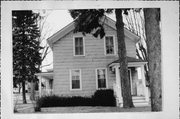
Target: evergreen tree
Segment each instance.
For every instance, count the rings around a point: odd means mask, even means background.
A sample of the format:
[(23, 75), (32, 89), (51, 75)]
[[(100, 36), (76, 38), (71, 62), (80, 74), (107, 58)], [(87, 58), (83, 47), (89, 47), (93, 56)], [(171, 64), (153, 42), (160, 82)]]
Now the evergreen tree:
[(13, 82), (16, 83), (22, 84), (22, 89), (23, 103), (27, 103), (26, 99), (25, 84), (28, 81), (35, 81), (38, 79), (33, 75), (36, 73), (40, 72), (39, 66), (41, 63), (41, 59), (40, 52), (38, 52), (42, 49), (38, 40), (39, 36), (40, 38), (40, 32), (37, 23), (38, 14), (34, 13), (32, 12), (34, 11), (13, 11), (12, 14), (12, 19), (13, 25), (12, 29), (13, 35)]

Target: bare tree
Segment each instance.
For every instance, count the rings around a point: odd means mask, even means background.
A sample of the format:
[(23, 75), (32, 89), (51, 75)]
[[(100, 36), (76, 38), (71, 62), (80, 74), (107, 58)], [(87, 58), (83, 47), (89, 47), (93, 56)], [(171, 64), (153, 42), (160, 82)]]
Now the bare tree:
[[(39, 12), (38, 10), (39, 18), (37, 19), (37, 23), (39, 27), (40, 31), (40, 36), (38, 40), (40, 43), (41, 48), (42, 46), (42, 50), (40, 51), (41, 55), (41, 64), (38, 66), (41, 71), (42, 71), (43, 68), (48, 66), (52, 64), (52, 62), (48, 64), (43, 65), (43, 62), (48, 54), (52, 51), (51, 50), (47, 42), (46, 43), (46, 39), (52, 34), (52, 29), (48, 23), (47, 24), (47, 19), (51, 12), (46, 10), (40, 10)], [(37, 81), (31, 81), (31, 93), (30, 98), (31, 100), (35, 100), (35, 86)]]
[[(145, 31), (145, 30), (144, 13), (142, 8), (136, 9), (138, 8), (129, 10), (127, 15), (125, 14), (124, 13), (125, 27), (135, 34), (139, 36), (140, 37), (140, 41), (138, 43), (136, 47), (136, 54), (138, 58), (146, 61), (148, 60), (147, 49), (147, 43)], [(145, 71), (146, 83), (147, 86), (149, 86), (149, 82), (148, 69), (148, 65), (147, 63), (144, 67)]]

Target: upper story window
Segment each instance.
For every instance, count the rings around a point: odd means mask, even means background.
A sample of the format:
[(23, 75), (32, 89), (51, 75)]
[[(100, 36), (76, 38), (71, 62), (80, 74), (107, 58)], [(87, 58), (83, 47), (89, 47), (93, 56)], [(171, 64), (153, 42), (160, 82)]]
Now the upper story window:
[(85, 55), (84, 48), (84, 41), (83, 37), (74, 37), (74, 56), (84, 56)]
[(115, 40), (113, 36), (105, 36), (105, 55), (115, 55)]
[(81, 70), (79, 69), (72, 69), (70, 73), (70, 78), (71, 76), (70, 80), (70, 84), (71, 90), (77, 90), (81, 89)]

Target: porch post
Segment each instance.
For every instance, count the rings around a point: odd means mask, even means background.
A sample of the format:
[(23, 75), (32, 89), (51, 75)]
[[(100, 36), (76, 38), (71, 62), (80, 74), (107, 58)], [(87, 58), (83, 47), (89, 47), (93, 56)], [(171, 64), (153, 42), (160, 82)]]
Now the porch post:
[(145, 80), (144, 68), (144, 64), (143, 66), (142, 64), (141, 69), (142, 80), (144, 88), (144, 93), (145, 99), (148, 103), (149, 101), (149, 96), (148, 91), (148, 87), (146, 87), (146, 80), (145, 82), (146, 78)]
[(116, 94), (118, 98), (120, 104), (122, 104), (123, 103), (122, 98), (121, 85), (120, 77), (119, 66), (117, 66), (115, 67), (116, 81)]
[(48, 81), (47, 83), (48, 79), (44, 78), (45, 80), (45, 94), (48, 94)]
[(41, 97), (41, 89), (42, 89), (41, 85), (42, 77), (40, 76), (38, 76), (39, 82), (39, 88), (38, 86), (39, 92), (39, 97)]
[(45, 83), (46, 81), (45, 85), (46, 83), (46, 94), (48, 94), (49, 96), (50, 92), (50, 87), (49, 80), (51, 79), (45, 78)]

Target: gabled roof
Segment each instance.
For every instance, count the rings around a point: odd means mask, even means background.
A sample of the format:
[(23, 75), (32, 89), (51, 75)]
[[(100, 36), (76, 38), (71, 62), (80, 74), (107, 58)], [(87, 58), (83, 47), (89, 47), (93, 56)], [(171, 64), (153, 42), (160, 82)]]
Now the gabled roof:
[[(72, 22), (57, 32), (47, 39), (47, 41), (51, 48), (52, 48), (52, 44), (59, 40), (63, 37), (69, 33), (74, 30), (74, 21)], [(126, 37), (128, 37), (134, 41), (135, 43), (139, 41), (140, 37), (139, 37), (127, 29), (125, 27), (124, 29), (125, 33), (124, 31)], [(114, 29), (115, 30), (116, 30), (115, 21), (110, 18), (106, 16), (106, 17), (103, 18), (103, 20), (104, 24)]]

